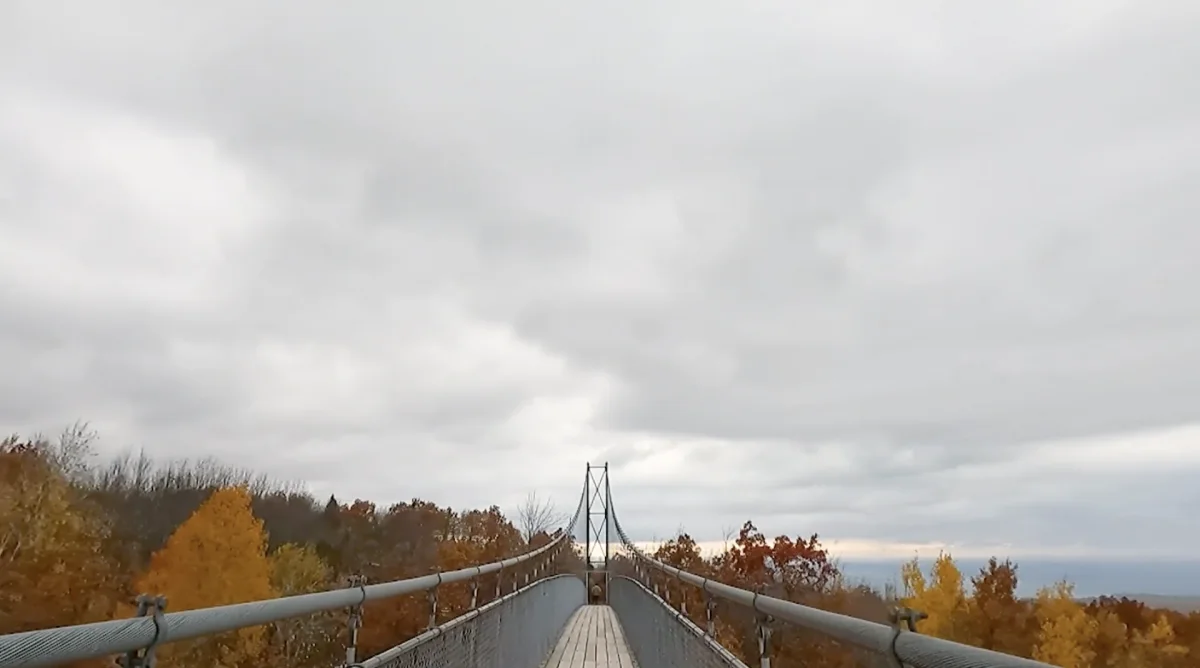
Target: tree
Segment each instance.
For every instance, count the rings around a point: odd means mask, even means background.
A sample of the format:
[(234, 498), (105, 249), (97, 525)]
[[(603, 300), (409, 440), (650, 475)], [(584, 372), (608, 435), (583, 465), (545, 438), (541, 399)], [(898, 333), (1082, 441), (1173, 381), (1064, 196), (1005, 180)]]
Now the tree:
[[(770, 544), (752, 522), (748, 521), (742, 527), (732, 545), (711, 561), (710, 569), (718, 580), (743, 588), (760, 591), (764, 594), (809, 604), (825, 605), (840, 580), (840, 572), (815, 534), (808, 538), (780, 535)], [(811, 633), (800, 633), (790, 629), (782, 629), (773, 636), (772, 646), (783, 666), (801, 662), (813, 666), (841, 666), (854, 659), (849, 651)], [(735, 624), (718, 624), (718, 636), (725, 645), (744, 659), (756, 657), (757, 645), (752, 617), (740, 616)], [(850, 601), (841, 601), (840, 605), (850, 605)]]
[[(218, 489), (169, 537), (164, 547), (152, 555), (149, 569), (137, 583), (138, 591), (167, 596), (169, 611), (179, 611), (258, 600), (276, 596), (271, 583), (272, 567), (266, 555), (266, 537), (262, 522), (252, 514), (250, 491), (243, 486)], [(267, 638), (263, 627), (254, 627), (211, 638), (165, 646), (161, 652), (184, 666), (247, 666), (258, 661), (266, 646)]]
[[(273, 624), (270, 642), (274, 659), (281, 665), (297, 668), (334, 665), (340, 645), (337, 636), (340, 623), (328, 613), (319, 613), (311, 616), (284, 620)], [(326, 590), (331, 583), (332, 573), (313, 546), (288, 543), (278, 548), (270, 557), (272, 587), (278, 595), (289, 596)]]
[(934, 562), (927, 581), (921, 570), (917, 557), (902, 567), (902, 584), (904, 589), (903, 604), (926, 614), (927, 618), (918, 623), (918, 630), (929, 635), (960, 642), (968, 639), (965, 619), (968, 607), (961, 573), (950, 554), (942, 552)]
[[(702, 556), (694, 539), (688, 533), (681, 533), (675, 537), (661, 544), (652, 555), (654, 559), (683, 570), (707, 577), (710, 573), (709, 566)], [(689, 615), (694, 622), (703, 624), (705, 600), (701, 591), (695, 587), (672, 578), (660, 578), (663, 588), (659, 591), (676, 606), (683, 602)]]
[(1043, 588), (1038, 592), (1035, 609), (1039, 627), (1036, 644), (1033, 649), (1033, 659), (1065, 668), (1085, 668), (1091, 665), (1095, 655), (1093, 647), (1098, 631), (1098, 624), (1075, 599), (1073, 585), (1065, 581), (1061, 581), (1052, 586)]
[(967, 626), (972, 642), (983, 648), (1020, 656), (1029, 656), (1032, 646), (1032, 634), (1027, 631), (1032, 615), (1028, 605), (1019, 599), (1016, 594), (1018, 582), (1017, 566), (1007, 559), (1001, 563), (994, 556), (976, 576), (972, 577), (973, 595), (968, 602)]
[(71, 481), (78, 472), (77, 451), (57, 447), (44, 440), (26, 441), (11, 438), (0, 441), (0, 614), (0, 634), (95, 621), (109, 617), (115, 608), (119, 588), (114, 562), (105, 555), (109, 525), (97, 508), (85, 500)]
[(1159, 614), (1151, 625), (1144, 632), (1135, 632), (1130, 649), (1131, 663), (1136, 666), (1154, 666), (1164, 668), (1180, 665), (1189, 653), (1189, 649), (1177, 643), (1175, 630), (1165, 615)]
[(541, 500), (536, 491), (531, 491), (517, 510), (517, 525), (526, 544), (532, 543), (535, 536), (539, 534), (548, 534), (568, 519), (566, 515), (558, 511), (550, 499)]

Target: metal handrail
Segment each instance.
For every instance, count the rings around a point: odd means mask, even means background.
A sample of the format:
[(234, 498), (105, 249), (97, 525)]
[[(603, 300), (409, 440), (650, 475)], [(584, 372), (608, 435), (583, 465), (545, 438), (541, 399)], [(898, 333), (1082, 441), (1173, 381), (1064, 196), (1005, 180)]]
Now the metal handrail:
[(612, 508), (610, 496), (609, 506), (614, 527), (624, 547), (640, 562), (680, 581), (696, 587), (713, 596), (751, 609), (757, 612), (824, 635), (851, 646), (866, 650), (890, 659), (894, 665), (918, 668), (1055, 668), (1049, 664), (941, 639), (849, 616), (822, 610), (732, 586), (671, 566), (646, 555), (630, 541)]
[(316, 613), (360, 606), (366, 602), (391, 598), (431, 590), (441, 585), (469, 581), (484, 575), (496, 573), (547, 554), (551, 558), (566, 545), (585, 505), (582, 494), (575, 515), (549, 544), (514, 557), (483, 565), (389, 582), (192, 610), (0, 635), (0, 668), (47, 666), (150, 649), (166, 643), (212, 635)]

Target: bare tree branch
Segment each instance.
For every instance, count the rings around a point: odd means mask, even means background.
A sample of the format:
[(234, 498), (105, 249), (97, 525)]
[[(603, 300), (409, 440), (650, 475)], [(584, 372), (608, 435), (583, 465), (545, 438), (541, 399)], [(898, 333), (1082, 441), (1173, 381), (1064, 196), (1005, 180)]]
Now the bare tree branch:
[(566, 514), (558, 511), (550, 499), (541, 500), (536, 491), (531, 491), (517, 510), (517, 526), (526, 542), (530, 542), (534, 536), (540, 533), (549, 533), (567, 520)]

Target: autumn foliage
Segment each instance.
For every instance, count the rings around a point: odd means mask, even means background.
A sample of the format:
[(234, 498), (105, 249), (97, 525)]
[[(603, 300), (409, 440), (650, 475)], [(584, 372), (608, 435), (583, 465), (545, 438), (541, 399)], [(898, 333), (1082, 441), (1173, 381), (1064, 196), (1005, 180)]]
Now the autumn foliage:
[[(978, 573), (966, 578), (950, 554), (942, 554), (925, 568), (916, 558), (902, 567), (898, 600), (890, 601), (869, 587), (848, 583), (816, 535), (768, 539), (749, 521), (721, 554), (704, 557), (693, 538), (684, 533), (664, 542), (650, 555), (662, 562), (739, 587), (831, 611), (885, 623), (890, 607), (901, 605), (926, 613), (916, 627), (921, 633), (1070, 668), (1200, 667), (1200, 614), (1151, 609), (1138, 601), (1102, 597), (1084, 605), (1066, 581), (1042, 589), (1032, 601), (1017, 596), (1018, 566), (1010, 560), (991, 559)], [(851, 668), (872, 663), (857, 651), (786, 625), (775, 625), (770, 646), (772, 666), (819, 666)], [(717, 610), (716, 638), (749, 666), (758, 664), (758, 650), (754, 620), (744, 609), (723, 605)], [(650, 581), (670, 604), (683, 610), (702, 629), (706, 625), (704, 598), (697, 588), (653, 572)]]
[[(376, 582), (411, 577), (504, 559), (553, 540), (543, 527), (547, 509), (534, 507), (515, 524), (497, 508), (457, 511), (418, 499), (381, 508), (363, 499), (343, 504), (333, 497), (321, 504), (299, 490), (209, 462), (158, 466), (144, 457), (120, 459), (103, 468), (93, 468), (87, 453), (91, 434), (78, 424), (54, 442), (44, 439), (0, 441), (0, 634), (130, 616), (134, 594), (165, 595), (169, 612), (345, 587), (349, 575)], [(895, 603), (925, 612), (918, 632), (1070, 668), (1200, 667), (1200, 615), (1153, 609), (1138, 601), (1103, 597), (1084, 604), (1066, 581), (1042, 589), (1033, 600), (1017, 596), (1019, 566), (996, 558), (967, 578), (948, 553), (926, 565), (914, 560), (903, 567), (897, 601), (847, 580), (816, 535), (782, 535), (770, 540), (748, 521), (721, 554), (704, 556), (693, 538), (683, 533), (659, 545), (654, 557), (691, 572), (749, 590), (883, 623)], [(334, 611), (217, 636), (169, 644), (158, 649), (163, 668), (329, 667), (344, 660), (346, 612)], [(358, 657), (371, 656), (425, 630), (430, 622), (426, 599), (409, 596), (367, 604), (358, 641)], [(773, 667), (850, 668), (876, 660), (814, 634), (777, 623), (769, 647)], [(716, 638), (749, 665), (758, 665), (755, 621), (745, 609), (722, 604), (716, 608)], [(706, 603), (698, 589), (657, 574), (653, 583), (667, 600), (704, 628)], [(440, 588), (436, 622), (449, 620), (470, 608), (471, 590), (463, 583)], [(527, 571), (512, 570), (479, 582), (479, 604), (523, 581)], [(559, 560), (558, 570), (582, 571), (577, 557)], [(110, 667), (108, 659), (78, 664)]]
[[(380, 509), (366, 500), (317, 502), (299, 490), (211, 463), (157, 465), (146, 458), (124, 458), (97, 469), (89, 455), (90, 431), (76, 425), (57, 440), (11, 438), (0, 442), (0, 634), (132, 616), (132, 599), (140, 593), (164, 596), (171, 612), (328, 590), (346, 586), (351, 574), (376, 582), (446, 571), (514, 556), (551, 539), (543, 530), (525, 536), (498, 508), (457, 511), (418, 499)], [(266, 665), (294, 668), (337, 666), (345, 658), (347, 611), (334, 611), (206, 638), (165, 644), (156, 651), (163, 668), (237, 668)], [(407, 596), (366, 605), (357, 645), (359, 658), (374, 655), (427, 629), (430, 611), (425, 597)], [(472, 594), (465, 583), (440, 588), (437, 622), (458, 616), (469, 608)], [(498, 582), (494, 576), (479, 583), (477, 604), (494, 599)], [(504, 594), (523, 581), (529, 569), (517, 567), (503, 575)], [(558, 560), (558, 570), (582, 569), (569, 556)], [(80, 666), (112, 666), (111, 659), (82, 662)]]

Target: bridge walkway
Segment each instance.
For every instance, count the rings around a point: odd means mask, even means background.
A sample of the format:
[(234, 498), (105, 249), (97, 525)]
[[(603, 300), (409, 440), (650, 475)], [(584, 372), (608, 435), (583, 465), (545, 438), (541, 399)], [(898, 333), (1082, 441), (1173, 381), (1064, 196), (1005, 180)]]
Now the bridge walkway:
[(576, 611), (565, 626), (561, 636), (543, 668), (637, 668), (620, 623), (612, 608), (606, 605), (585, 605)]

